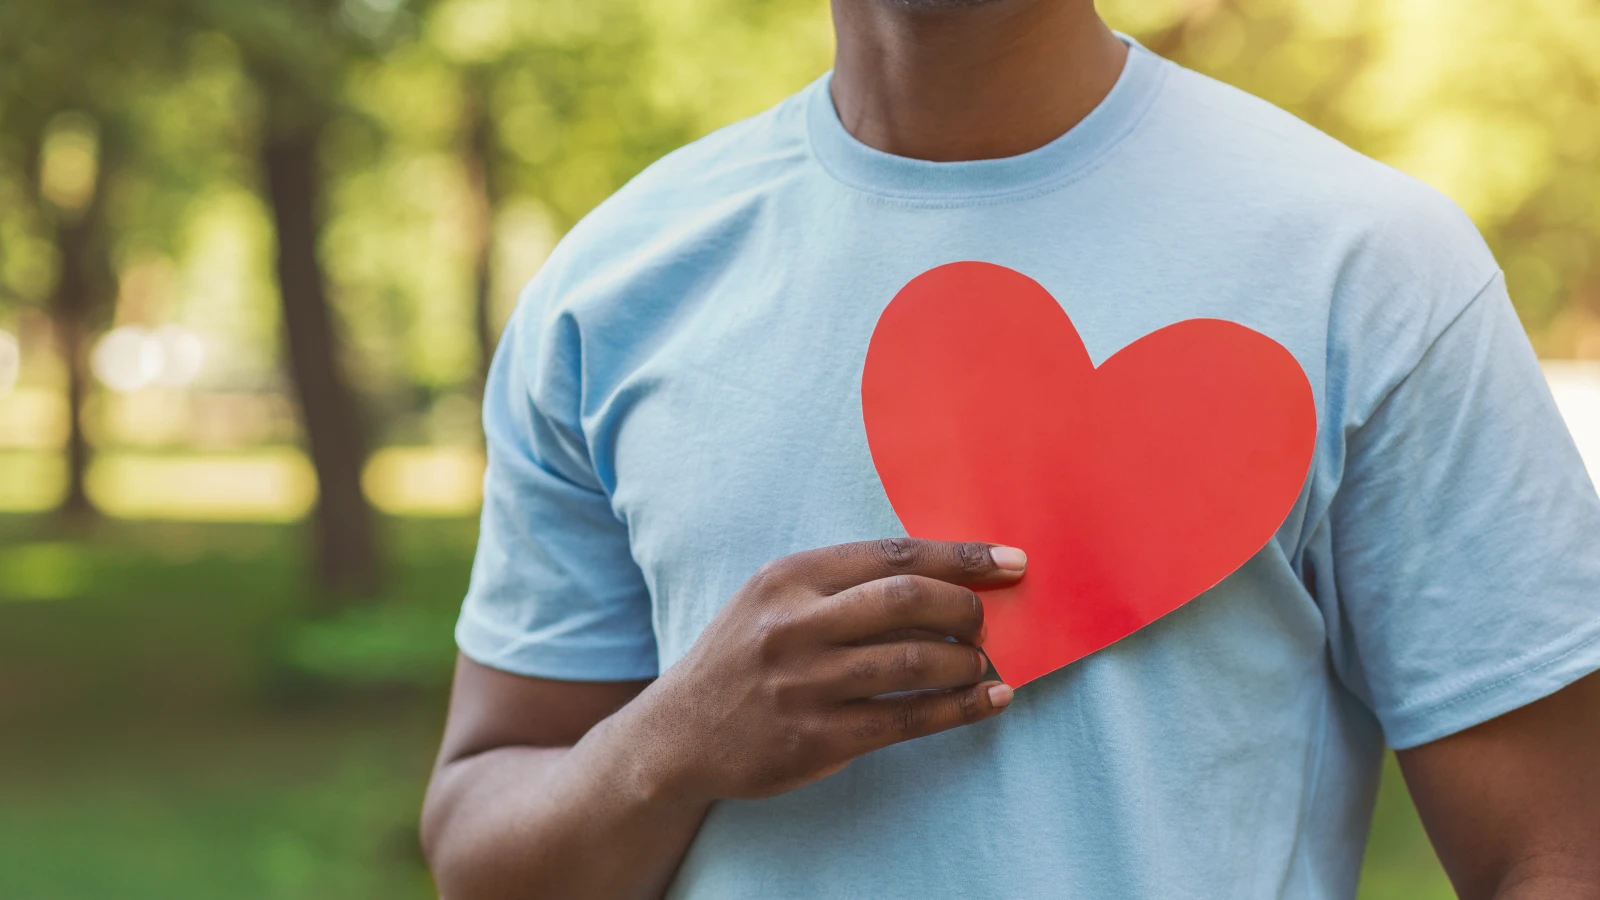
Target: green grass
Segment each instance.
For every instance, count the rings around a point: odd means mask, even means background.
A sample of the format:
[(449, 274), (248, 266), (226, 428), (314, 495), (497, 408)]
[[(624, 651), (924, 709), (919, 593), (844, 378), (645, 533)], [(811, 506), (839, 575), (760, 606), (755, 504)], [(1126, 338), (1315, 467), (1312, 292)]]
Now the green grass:
[[(408, 900), (433, 896), (416, 847), (415, 818), (442, 714), (452, 650), (450, 626), (466, 580), (476, 527), (470, 521), (391, 521), (386, 524), (393, 573), (383, 598), (334, 616), (318, 615), (319, 601), (305, 586), (301, 533), (295, 527), (109, 523), (82, 533), (53, 533), (26, 519), (0, 519), (0, 898), (7, 900), (346, 900)], [(1426, 900), (1452, 897), (1390, 762), (1385, 777), (1362, 883), (1361, 900)]]
[(430, 883), (416, 848), (415, 819), (438, 712), (431, 709), (372, 713), (269, 714), (175, 722), (120, 722), (109, 727), (36, 735), (28, 749), (0, 754), (5, 774), (0, 777), (0, 857), (0, 896), (17, 900), (61, 898), (136, 900), (185, 898), (406, 900), (431, 896)]

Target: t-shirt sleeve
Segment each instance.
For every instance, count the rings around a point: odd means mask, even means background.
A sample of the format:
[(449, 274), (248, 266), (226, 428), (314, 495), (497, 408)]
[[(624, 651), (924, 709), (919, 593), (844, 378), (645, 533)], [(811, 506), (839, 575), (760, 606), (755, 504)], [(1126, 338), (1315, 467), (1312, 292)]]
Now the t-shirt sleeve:
[(1405, 748), (1441, 738), (1542, 698), (1600, 667), (1600, 502), (1505, 292), (1498, 274), (1431, 342), (1419, 360), (1347, 438), (1344, 475), (1329, 510), (1338, 611), (1334, 662), (1346, 684), (1374, 710), (1392, 747)]
[(488, 457), (479, 541), (469, 588), (455, 633), (462, 654), (486, 666), (518, 674), (562, 680), (607, 681), (649, 678), (659, 674), (649, 592), (630, 551), (628, 534), (592, 464), (580, 423), (581, 381), (577, 329), (569, 318), (547, 311), (540, 302), (541, 278), (526, 293), (501, 339), (492, 364), (484, 399), (484, 425)]

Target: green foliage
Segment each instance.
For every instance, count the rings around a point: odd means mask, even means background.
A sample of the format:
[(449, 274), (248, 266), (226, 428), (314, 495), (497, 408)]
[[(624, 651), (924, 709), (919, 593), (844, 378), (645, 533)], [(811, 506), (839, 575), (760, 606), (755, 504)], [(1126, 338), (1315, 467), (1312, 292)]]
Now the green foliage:
[(1581, 0), (1533, 0), (1510, 4), (1485, 0), (1174, 0), (1164, 3), (1117, 0), (1102, 5), (1108, 16), (1174, 59), (1277, 103), (1350, 144), (1445, 191), (1472, 215), (1506, 269), (1511, 295), (1539, 350), (1551, 356), (1600, 357), (1600, 141), (1600, 9)]
[[(48, 240), (35, 202), (38, 140), (53, 117), (72, 109), (92, 118), (120, 151), (111, 209), (121, 274), (152, 257), (170, 258), (183, 273), (181, 311), (217, 301), (187, 273), (217, 266), (216, 250), (188, 237), (226, 198), (253, 195), (258, 180), (249, 149), (262, 129), (292, 128), (305, 117), (327, 118), (328, 230), (324, 254), (335, 288), (333, 299), (354, 341), (351, 368), (398, 429), (431, 398), (470, 388), (478, 367), (471, 312), (476, 239), (467, 147), (475, 109), (487, 117), (495, 234), (494, 306), (501, 317), (556, 235), (653, 159), (684, 142), (769, 105), (823, 71), (831, 54), (827, 6), (822, 0), (408, 0), (161, 0), (136, 5), (100, 0), (61, 0), (0, 8), (0, 304), (35, 302), (48, 287)], [(1346, 0), (1108, 0), (1105, 14), (1159, 51), (1283, 105), (1357, 147), (1439, 184), (1474, 214), (1509, 271), (1514, 297), (1541, 348), (1555, 355), (1600, 355), (1600, 99), (1600, 24), (1592, 5), (1573, 0), (1525, 3)], [(277, 321), (270, 308), (270, 234), (241, 222), (229, 225), (247, 250), (226, 275), (238, 341), (256, 345), (255, 382), (273, 380)]]

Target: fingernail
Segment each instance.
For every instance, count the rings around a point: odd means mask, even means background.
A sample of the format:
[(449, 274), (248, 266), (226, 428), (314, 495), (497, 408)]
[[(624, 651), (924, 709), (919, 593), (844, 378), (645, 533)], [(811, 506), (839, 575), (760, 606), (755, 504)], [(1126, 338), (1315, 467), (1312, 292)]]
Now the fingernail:
[(979, 678), (988, 671), (989, 662), (986, 656), (980, 651), (977, 653), (980, 664)]
[(1021, 571), (1025, 568), (1027, 559), (1026, 554), (1022, 550), (1011, 547), (998, 546), (990, 548), (991, 559), (1001, 569), (1011, 571)]
[(991, 705), (996, 708), (1003, 708), (1010, 703), (1014, 695), (1014, 691), (1009, 685), (999, 684), (990, 687), (987, 692)]
[(983, 646), (987, 639), (988, 635), (987, 625), (986, 623), (980, 626), (980, 630), (974, 639), (975, 645), (980, 647)]

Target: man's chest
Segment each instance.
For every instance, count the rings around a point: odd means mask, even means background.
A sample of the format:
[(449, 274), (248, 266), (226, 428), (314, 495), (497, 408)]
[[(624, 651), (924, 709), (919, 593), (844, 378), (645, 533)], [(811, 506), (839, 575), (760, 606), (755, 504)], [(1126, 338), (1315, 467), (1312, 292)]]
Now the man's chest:
[[(585, 429), (614, 476), (613, 506), (628, 526), (632, 552), (652, 592), (665, 664), (672, 656), (673, 634), (689, 642), (733, 591), (765, 561), (802, 549), (905, 533), (874, 467), (861, 407), (863, 365), (879, 315), (904, 285), (919, 273), (952, 260), (938, 251), (894, 262), (832, 248), (822, 263), (790, 267), (783, 278), (752, 277), (782, 260), (750, 260), (743, 271), (711, 282), (686, 302), (668, 337), (614, 384)], [(1230, 318), (1284, 342), (1296, 356), (1310, 355), (1309, 377), (1317, 361), (1319, 298), (1304, 286), (1262, 289), (1250, 273), (1220, 265), (1197, 284), (1181, 282), (1159, 264), (1141, 266), (1104, 260), (1092, 265), (1078, 255), (975, 249), (965, 257), (992, 256), (1044, 285), (1082, 336), (1083, 347), (1097, 364), (1144, 335), (1188, 317)], [(1002, 413), (1003, 401), (993, 411), (971, 410), (974, 428), (1019, 430), (1060, 413), (1052, 404)], [(1000, 297), (974, 296), (964, 315), (982, 318)], [(965, 362), (957, 354), (948, 364), (958, 370)]]

